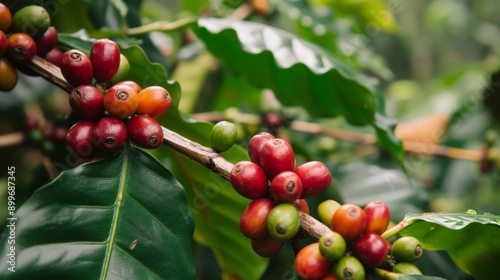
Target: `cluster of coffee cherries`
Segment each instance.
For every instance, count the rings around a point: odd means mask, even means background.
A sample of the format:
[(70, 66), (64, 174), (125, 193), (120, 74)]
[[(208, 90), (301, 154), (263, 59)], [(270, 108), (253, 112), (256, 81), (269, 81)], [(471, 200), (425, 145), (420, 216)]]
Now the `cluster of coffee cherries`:
[(300, 250), (296, 256), (294, 266), (297, 275), (305, 279), (343, 279), (364, 280), (370, 270), (381, 268), (399, 274), (422, 274), (418, 268), (410, 263), (419, 259), (422, 254), (422, 248), (418, 240), (413, 237), (402, 237), (391, 243), (380, 236), (386, 231), (390, 222), (390, 211), (385, 203), (378, 201), (370, 202), (363, 208), (353, 204), (340, 204), (333, 200), (327, 200), (318, 205), (318, 213), (322, 222), (333, 230), (321, 236), (318, 242), (311, 243)]
[(319, 194), (326, 190), (332, 181), (332, 177), (328, 169), (323, 163), (315, 161), (308, 162), (296, 167), (294, 152), (289, 143), (266, 132), (252, 136), (248, 144), (248, 151), (251, 161), (241, 161), (235, 164), (231, 171), (230, 180), (233, 187), (240, 195), (253, 200), (244, 211), (241, 217), (239, 226), (242, 234), (251, 239), (252, 247), (256, 253), (262, 256), (269, 257), (277, 253), (286, 241), (300, 234), (300, 215), (298, 210), (309, 214), (309, 208), (305, 199)]
[(35, 5), (27, 6), (12, 14), (8, 7), (0, 3), (0, 78), (0, 91), (10, 91), (15, 88), (18, 80), (17, 68), (27, 74), (32, 74), (23, 65), (31, 61), (37, 55), (57, 65), (63, 53), (56, 47), (58, 42), (58, 34), (56, 29), (52, 26), (48, 12), (43, 7)]
[(74, 49), (66, 51), (63, 55), (60, 68), (65, 79), (74, 87), (69, 96), (69, 103), (74, 112), (82, 119), (73, 125), (69, 130), (66, 143), (70, 151), (85, 162), (100, 157), (104, 154), (112, 154), (121, 150), (129, 139), (135, 144), (144, 148), (151, 149), (159, 147), (163, 141), (163, 130), (156, 118), (162, 115), (168, 111), (172, 102), (170, 94), (165, 88), (158, 86), (153, 86), (142, 88), (134, 81), (122, 80), (129, 72), (129, 63), (125, 56), (120, 53), (119, 47), (114, 41), (107, 39), (98, 39), (93, 43), (89, 56), (79, 50)]

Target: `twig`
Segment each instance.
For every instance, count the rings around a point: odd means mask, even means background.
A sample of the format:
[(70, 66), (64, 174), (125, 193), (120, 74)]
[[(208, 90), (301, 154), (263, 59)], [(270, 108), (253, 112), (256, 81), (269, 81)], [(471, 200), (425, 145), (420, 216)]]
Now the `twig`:
[(12, 133), (1, 135), (0, 136), (0, 148), (4, 147), (8, 147), (20, 144), (25, 141), (25, 137), (24, 133), (20, 132), (14, 132), (16, 133)]

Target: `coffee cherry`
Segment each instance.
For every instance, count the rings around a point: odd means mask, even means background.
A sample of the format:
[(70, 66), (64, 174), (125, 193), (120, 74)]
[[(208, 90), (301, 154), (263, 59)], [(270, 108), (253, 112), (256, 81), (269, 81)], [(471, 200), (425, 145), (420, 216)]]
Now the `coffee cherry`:
[(73, 86), (77, 86), (81, 85), (90, 84), (92, 80), (93, 74), (93, 67), (91, 62), (87, 55), (82, 52), (78, 50), (70, 50), (63, 53), (60, 65), (61, 71), (65, 79)]
[(125, 85), (115, 85), (108, 89), (104, 97), (104, 107), (108, 114), (122, 119), (130, 116), (136, 112), (138, 105), (137, 97), (137, 93), (130, 87)]
[(332, 230), (337, 232), (343, 236), (346, 241), (350, 241), (355, 239), (361, 235), (364, 231), (366, 227), (366, 216), (364, 212), (361, 208), (356, 205), (352, 204), (344, 204), (338, 208), (332, 218)]
[(126, 85), (131, 87), (134, 91), (138, 93), (142, 90), (140, 86), (135, 82), (131, 81), (121, 81), (115, 84), (116, 85)]
[(7, 52), (9, 45), (8, 37), (6, 35), (1, 29), (0, 31), (0, 57), (1, 57)]
[(128, 135), (132, 142), (141, 147), (149, 149), (153, 149), (158, 147), (162, 144), (163, 140), (163, 131), (161, 126), (156, 119), (146, 115), (135, 115), (128, 120), (126, 124), (127, 128)]
[(41, 37), (35, 40), (35, 41), (37, 48), (37, 55), (42, 56), (43, 56), (57, 46), (58, 40), (58, 33), (54, 26), (50, 26)]
[(278, 130), (283, 124), (282, 118), (279, 114), (270, 112), (272, 113), (267, 113), (264, 117), (264, 124), (269, 128), (271, 132), (276, 133)]
[(37, 50), (36, 45), (34, 41), (29, 35), (22, 33), (15, 33), (10, 35), (9, 40), (8, 54), (11, 59), (18, 62), (28, 62), (32, 60), (36, 54)]
[(321, 221), (322, 222), (330, 228), (331, 228), (331, 224), (332, 218), (335, 212), (341, 205), (339, 202), (329, 199), (331, 200), (326, 200), (322, 202), (318, 205), (318, 215)]
[(338, 280), (337, 276), (335, 275), (337, 274), (331, 273), (329, 274), (328, 274), (320, 280)]
[(141, 90), (138, 94), (138, 103), (137, 114), (147, 114), (154, 118), (158, 117), (167, 112), (171, 105), (172, 99), (170, 94), (165, 88), (158, 86), (151, 86)]
[(405, 236), (396, 240), (392, 245), (392, 254), (397, 262), (413, 262), (417, 260), (422, 256), (423, 250), (419, 241), (415, 237), (409, 236)]
[(339, 280), (365, 280), (365, 270), (363, 266), (359, 260), (355, 257), (351, 256), (344, 256), (339, 260), (335, 269), (335, 273)]
[(318, 161), (311, 161), (303, 164), (297, 167), (294, 171), (300, 178), (302, 182), (303, 186), (303, 191), (301, 197), (306, 198), (316, 196), (325, 191), (329, 187), (332, 180), (331, 174), (325, 164)]
[(93, 131), (95, 126), (94, 122), (86, 120), (82, 120), (73, 125), (69, 130), (66, 139), (66, 143), (71, 153), (81, 158), (85, 158), (90, 156), (95, 153), (95, 148), (93, 144)]
[(264, 172), (261, 167), (254, 163), (249, 161), (241, 161), (233, 166), (230, 176), (230, 180), (233, 187), (239, 194), (247, 198), (252, 199), (256, 199), (261, 197), (265, 195), (268, 189), (268, 181), (266, 176)]
[[(130, 65), (128, 59), (122, 54), (120, 54), (120, 61), (118, 69), (116, 73), (111, 80), (111, 84), (115, 84), (123, 80), (128, 74), (130, 69)], [(140, 91), (135, 91), (137, 92), (141, 91), (139, 90)]]
[(231, 148), (234, 143), (236, 139), (237, 133), (236, 126), (232, 123), (225, 121), (220, 121), (212, 127), (211, 136), (211, 147), (217, 152), (222, 152), (226, 151)]
[(36, 129), (40, 128), (40, 123), (39, 119), (31, 116), (27, 116), (24, 121), (24, 125), (23, 125), (25, 132), (29, 132)]
[(16, 85), (18, 80), (18, 76), (17, 71), (14, 65), (5, 57), (0, 57), (0, 77), (2, 77), (0, 80), (0, 91), (10, 91), (15, 88)]
[(68, 132), (68, 128), (67, 128), (63, 126), (58, 126), (56, 127), (55, 127), (50, 138), (55, 144), (65, 143)]
[(13, 15), (12, 20), (12, 32), (17, 33), (24, 33), (35, 39), (36, 39), (42, 36), (50, 26), (50, 17), (47, 11), (43, 7), (35, 5), (31, 5), (23, 8), (19, 10)]
[(94, 70), (94, 78), (99, 82), (108, 82), (114, 77), (118, 70), (120, 63), (120, 49), (116, 43), (108, 39), (99, 39), (94, 42), (91, 48), (90, 59), (92, 63)]
[(104, 117), (97, 122), (94, 128), (93, 133), (93, 139), (97, 147), (101, 150), (105, 152), (111, 153), (115, 153), (123, 148), (126, 142), (127, 138), (127, 130), (124, 123), (120, 119), (113, 117)]
[(421, 271), (414, 265), (410, 263), (404, 262), (399, 262), (393, 266), (392, 271), (396, 273), (407, 275), (423, 275)]
[(302, 184), (299, 177), (295, 173), (291, 171), (284, 171), (275, 176), (271, 182), (270, 187), (270, 192), (272, 196), (276, 201), (281, 202), (287, 202), (292, 203), (296, 200), (299, 199), (302, 192)]
[(302, 248), (297, 254), (295, 258), (294, 264), (294, 268), (297, 275), (305, 279), (321, 279), (328, 274), (333, 265), (333, 263), (322, 256), (319, 249), (319, 244), (316, 242), (308, 245)]
[(390, 221), (390, 212), (388, 207), (385, 203), (378, 201), (374, 201), (366, 205), (363, 209), (366, 215), (367, 224), (366, 226), (365, 233), (373, 233), (382, 234), (387, 228)]
[(265, 132), (263, 132), (253, 136), (249, 141), (248, 146), (248, 151), (250, 159), (253, 162), (260, 165), (260, 156), (262, 147), (267, 141), (275, 138), (274, 136), (269, 133)]
[(85, 119), (92, 120), (99, 120), (104, 114), (104, 106), (103, 102), (104, 98), (104, 95), (98, 88), (91, 85), (80, 85), (72, 90), (69, 96), (69, 102), (72, 109), (80, 116)]
[(295, 167), (295, 159), (293, 150), (289, 143), (282, 139), (276, 138), (266, 142), (262, 147), (261, 152), (260, 159), (261, 163), (260, 164), (262, 168), (265, 172), (268, 178), (271, 180), (278, 174), (285, 171), (293, 171)]
[(331, 261), (335, 261), (341, 258), (345, 254), (346, 250), (346, 243), (344, 239), (341, 235), (336, 232), (329, 232), (320, 237), (319, 242), (319, 250), (323, 257)]
[(274, 207), (269, 214), (267, 222), (267, 227), (270, 235), (276, 239), (284, 241), (288, 240), (294, 237), (297, 233), (299, 229), (300, 225), (300, 219), (298, 211), (294, 206), (288, 203), (282, 203)]
[(274, 207), (274, 203), (270, 199), (264, 198), (260, 198), (251, 202), (245, 209), (240, 219), (239, 227), (243, 235), (249, 238), (255, 239), (259, 239), (268, 236), (267, 223), (268, 218), (269, 214)]
[(274, 239), (271, 235), (266, 235), (265, 237), (258, 239), (251, 239), (251, 245), (254, 252), (263, 257), (271, 257), (275, 255), (280, 251), (283, 246), (284, 242), (279, 240)]
[(53, 64), (56, 66), (60, 67), (61, 65), (62, 58), (63, 54), (59, 49), (55, 48), (54, 48), (42, 57), (44, 58), (44, 59)]
[(307, 201), (304, 199), (296, 199), (292, 204), (299, 210), (307, 214), (310, 214), (310, 210)]
[(375, 233), (368, 233), (356, 239), (353, 244), (351, 248), (352, 253), (365, 267), (369, 269), (377, 267), (383, 263), (385, 259), (389, 249), (389, 247), (385, 239), (384, 239), (379, 235)]
[(0, 30), (6, 33), (10, 30), (12, 22), (12, 15), (8, 7), (1, 3), (0, 4)]

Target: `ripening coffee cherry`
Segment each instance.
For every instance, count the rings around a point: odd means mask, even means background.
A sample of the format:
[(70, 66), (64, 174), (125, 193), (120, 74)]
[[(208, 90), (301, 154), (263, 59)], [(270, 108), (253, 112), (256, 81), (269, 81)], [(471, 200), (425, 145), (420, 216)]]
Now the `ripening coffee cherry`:
[(243, 235), (249, 238), (255, 239), (259, 239), (268, 236), (267, 223), (268, 218), (269, 214), (274, 207), (274, 203), (270, 199), (264, 198), (258, 198), (251, 202), (245, 209), (240, 219), (239, 227)]
[(126, 85), (132, 87), (133, 90), (138, 93), (142, 90), (140, 86), (135, 82), (131, 81), (121, 81), (115, 84), (116, 85)]
[(249, 156), (251, 161), (259, 165), (260, 165), (260, 159), (261, 149), (264, 144), (269, 140), (274, 139), (275, 137), (269, 133), (265, 132), (263, 132), (253, 136), (249, 141), (248, 146), (248, 150)]
[(94, 122), (86, 120), (82, 120), (73, 125), (68, 131), (66, 139), (66, 144), (71, 153), (81, 158), (85, 158), (90, 156), (95, 153), (95, 148), (93, 144), (93, 131), (95, 126)]
[(265, 237), (258, 239), (251, 239), (251, 245), (254, 252), (263, 257), (271, 257), (275, 255), (280, 251), (283, 246), (284, 242), (279, 240), (274, 239), (271, 235), (266, 235)]
[[(123, 80), (128, 74), (130, 69), (130, 65), (128, 59), (122, 54), (120, 54), (120, 61), (118, 69), (116, 73), (111, 80), (111, 84), (115, 84)], [(138, 92), (141, 90), (137, 91)]]
[(359, 206), (352, 204), (344, 204), (338, 208), (332, 218), (332, 230), (337, 232), (343, 236), (346, 241), (350, 241), (355, 239), (361, 235), (364, 231), (366, 227), (366, 216), (363, 210)]
[(260, 164), (269, 179), (271, 180), (278, 174), (285, 171), (293, 171), (295, 167), (295, 159), (293, 150), (290, 144), (283, 139), (275, 138), (264, 143), (261, 149)]
[(235, 142), (237, 134), (236, 126), (232, 123), (227, 121), (221, 121), (216, 123), (212, 129), (211, 134), (211, 147), (217, 152), (223, 152), (229, 150)]
[(269, 214), (267, 222), (267, 226), (269, 234), (276, 239), (284, 241), (288, 240), (294, 237), (297, 233), (299, 229), (300, 225), (300, 219), (298, 211), (294, 206), (288, 203), (282, 203), (274, 207)]
[(335, 261), (343, 257), (346, 251), (346, 243), (343, 237), (339, 233), (331, 231), (327, 233), (320, 237), (319, 242), (319, 249), (322, 256), (330, 261)]
[(406, 262), (398, 262), (393, 266), (392, 271), (396, 273), (407, 275), (423, 275), (421, 271), (413, 264)]
[(15, 88), (16, 85), (18, 80), (18, 76), (16, 68), (9, 60), (8, 58), (4, 57), (0, 57), (0, 91), (10, 91)]
[(35, 5), (31, 5), (23, 8), (19, 10), (13, 15), (12, 20), (12, 24), (11, 28), (13, 33), (24, 33), (35, 39), (41, 37), (46, 31), (49, 27), (51, 22), (50, 17), (47, 11), (43, 7)]
[(374, 201), (366, 205), (363, 209), (366, 215), (367, 224), (366, 225), (365, 233), (373, 233), (382, 234), (387, 228), (389, 224), (390, 220), (390, 212), (388, 206), (384, 203), (380, 201)]
[(149, 149), (153, 149), (159, 147), (163, 142), (163, 130), (161, 126), (157, 120), (147, 115), (135, 115), (128, 120), (126, 124), (128, 135), (131, 141), (137, 145), (141, 147)]
[(325, 191), (329, 187), (332, 180), (331, 174), (325, 164), (321, 162), (317, 161), (311, 161), (303, 164), (297, 167), (294, 171), (300, 178), (302, 182), (303, 186), (302, 198), (307, 198), (311, 197), (316, 196)]
[(419, 240), (414, 237), (410, 236), (405, 236), (396, 240), (392, 245), (392, 254), (397, 262), (413, 262), (417, 260), (422, 256), (423, 250), (419, 241)]
[(271, 182), (270, 187), (270, 192), (272, 196), (276, 201), (281, 202), (285, 202), (292, 203), (298, 199), (299, 199), (302, 192), (302, 184), (299, 177), (295, 173), (291, 171), (285, 171), (276, 175)]
[(58, 48), (54, 48), (42, 57), (44, 58), (44, 59), (53, 64), (56, 66), (61, 67), (61, 63), (63, 54)]
[(249, 161), (241, 161), (233, 166), (230, 176), (230, 180), (233, 187), (239, 194), (247, 198), (252, 199), (256, 199), (261, 197), (265, 195), (268, 189), (268, 181), (266, 176), (264, 172), (261, 167), (254, 163)]
[(130, 86), (122, 85), (114, 85), (108, 89), (104, 97), (104, 107), (106, 111), (109, 115), (114, 116), (118, 118), (123, 119), (128, 117), (135, 113), (138, 107), (137, 94)]
[(35, 41), (37, 48), (37, 55), (42, 56), (43, 56), (57, 46), (58, 42), (58, 33), (55, 27), (54, 26), (50, 26), (41, 37), (35, 40)]
[(91, 48), (90, 57), (94, 70), (94, 78), (99, 82), (108, 82), (114, 77), (118, 70), (120, 63), (120, 50), (118, 46), (115, 42), (108, 39), (99, 39), (94, 42)]
[(331, 227), (331, 223), (333, 216), (335, 212), (341, 205), (340, 203), (334, 200), (329, 199), (322, 202), (318, 205), (318, 215), (322, 223), (326, 224), (330, 229)]
[(145, 88), (138, 92), (138, 103), (137, 114), (147, 114), (152, 117), (156, 118), (162, 115), (168, 111), (171, 105), (172, 101), (171, 95), (165, 88), (158, 86), (151, 86)]
[(0, 31), (0, 57), (5, 56), (3, 55), (7, 52), (9, 45), (9, 43), (7, 35), (1, 30)]
[(6, 33), (10, 30), (12, 22), (12, 15), (8, 7), (1, 3), (0, 4), (0, 30)]
[(389, 247), (385, 239), (382, 238), (379, 234), (373, 233), (368, 233), (356, 239), (353, 244), (351, 248), (352, 253), (365, 267), (369, 269), (377, 267), (383, 263), (388, 253)]
[(93, 140), (95, 141), (95, 145), (102, 151), (110, 153), (114, 153), (122, 149), (126, 142), (128, 136), (126, 127), (124, 123), (120, 119), (113, 117), (104, 117), (97, 122), (94, 128), (93, 133)]
[(272, 133), (276, 133), (281, 126), (283, 125), (283, 121), (281, 116), (279, 114), (272, 112), (265, 114), (263, 121), (265, 125), (269, 128)]
[(37, 49), (35, 41), (28, 35), (23, 33), (14, 33), (9, 36), (9, 44), (7, 53), (8, 53), (9, 58), (15, 61), (24, 63), (25, 62), (30, 62), (34, 57), (36, 55)]
[(104, 106), (103, 102), (104, 98), (104, 94), (96, 87), (91, 85), (80, 85), (80, 86), (73, 88), (69, 96), (69, 103), (71, 108), (81, 117), (85, 119), (97, 121), (104, 116)]
[(66, 80), (73, 86), (77, 86), (81, 85), (90, 84), (92, 80), (93, 74), (93, 67), (91, 62), (87, 55), (82, 52), (78, 50), (73, 49), (65, 52), (61, 59), (60, 68), (63, 75)]
[(319, 249), (319, 244), (316, 242), (308, 245), (302, 248), (297, 254), (295, 258), (294, 264), (294, 268), (297, 275), (305, 279), (321, 279), (328, 274), (333, 265), (333, 263), (322, 256)]
[(336, 275), (339, 280), (365, 280), (365, 274), (366, 276), (365, 270), (363, 266), (359, 260), (355, 257), (346, 255), (340, 259), (337, 263), (335, 270)]

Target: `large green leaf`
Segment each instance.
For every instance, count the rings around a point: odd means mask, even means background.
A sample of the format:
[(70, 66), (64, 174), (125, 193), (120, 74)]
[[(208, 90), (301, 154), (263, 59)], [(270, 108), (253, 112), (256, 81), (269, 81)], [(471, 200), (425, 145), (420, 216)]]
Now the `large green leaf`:
[[(41, 188), (30, 197), (18, 210), (15, 216), (15, 244), (8, 244), (9, 230), (5, 231), (1, 239), (1, 249), (0, 278), (9, 279), (101, 279), (195, 279), (195, 273), (192, 259), (191, 244), (193, 229), (193, 220), (189, 212), (180, 211), (186, 202), (185, 192), (170, 172), (149, 155), (134, 147), (127, 146), (124, 151), (113, 157), (80, 166), (64, 172), (55, 180)], [(8, 271), (10, 246), (15, 246), (15, 273)]]
[(419, 239), (425, 249), (434, 250), (446, 250), (451, 257), (460, 268), (472, 275), (477, 279), (495, 279), (498, 274), (494, 268), (498, 265), (498, 261), (500, 258), (500, 216), (496, 216), (488, 214), (481, 215), (461, 213), (426, 213), (422, 214), (408, 214), (404, 220), (411, 224), (400, 233), (403, 235), (410, 235)]
[(199, 38), (206, 44), (208, 50), (216, 56), (235, 72), (243, 75), (254, 85), (261, 88), (271, 88), (283, 105), (302, 106), (313, 116), (332, 117), (342, 115), (351, 123), (361, 125), (371, 125), (375, 127), (380, 142), (401, 164), (404, 153), (400, 142), (393, 134), (392, 126), (387, 124), (386, 119), (383, 115), (384, 109), (382, 93), (375, 79), (364, 75), (334, 55), (316, 45), (300, 39), (295, 35), (270, 26), (258, 23), (210, 18), (201, 18), (194, 30)]

